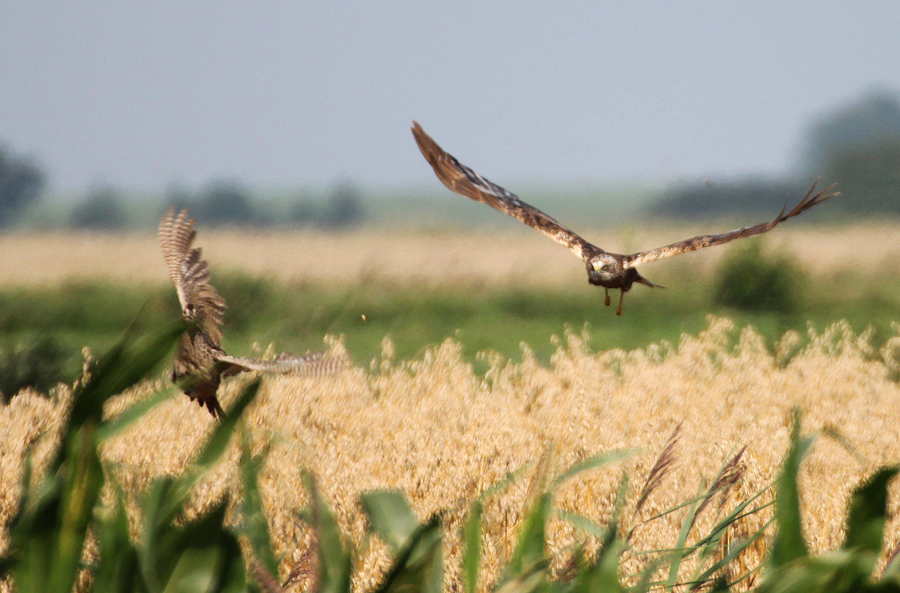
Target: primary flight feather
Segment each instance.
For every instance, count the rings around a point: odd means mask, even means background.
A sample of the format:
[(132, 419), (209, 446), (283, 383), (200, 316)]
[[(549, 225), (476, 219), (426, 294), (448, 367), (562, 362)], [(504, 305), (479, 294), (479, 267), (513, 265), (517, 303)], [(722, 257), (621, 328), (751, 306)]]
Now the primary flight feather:
[(169, 274), (174, 284), (182, 309), (182, 316), (190, 325), (177, 345), (173, 363), (172, 379), (191, 399), (206, 407), (214, 417), (222, 417), (224, 413), (216, 396), (222, 377), (246, 371), (258, 371), (279, 373), (300, 372), (307, 374), (321, 374), (335, 371), (346, 363), (342, 358), (324, 358), (321, 352), (299, 356), (283, 354), (273, 360), (264, 360), (230, 356), (220, 348), (226, 301), (209, 282), (210, 273), (207, 262), (202, 259), (200, 248), (191, 247), (196, 235), (194, 220), (188, 218), (187, 210), (182, 210), (176, 217), (174, 207), (160, 220), (159, 241)]
[(414, 120), (412, 133), (423, 155), (432, 167), (440, 180), (452, 191), (488, 205), (517, 219), (561, 244), (585, 262), (589, 283), (604, 287), (606, 291), (605, 304), (610, 305), (609, 288), (621, 290), (617, 315), (621, 315), (624, 295), (636, 282), (652, 287), (658, 287), (637, 272), (636, 266), (663, 258), (729, 242), (736, 239), (766, 233), (780, 223), (839, 194), (832, 191), (834, 184), (820, 192), (815, 193), (815, 184), (798, 204), (787, 213), (785, 208), (776, 218), (766, 222), (720, 234), (699, 236), (654, 249), (628, 255), (608, 252), (584, 239), (545, 213), (519, 199), (516, 195), (490, 181), (463, 164), (446, 152)]

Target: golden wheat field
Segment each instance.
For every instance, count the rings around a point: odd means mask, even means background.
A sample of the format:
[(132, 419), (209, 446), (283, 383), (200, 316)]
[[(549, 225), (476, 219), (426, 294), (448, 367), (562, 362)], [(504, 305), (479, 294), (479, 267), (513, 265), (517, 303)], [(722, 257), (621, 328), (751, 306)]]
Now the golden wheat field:
[[(565, 250), (528, 229), (515, 227), (499, 229), (484, 228), (469, 232), (441, 232), (365, 230), (344, 235), (315, 232), (244, 232), (210, 231), (200, 226), (198, 243), (215, 274), (224, 269), (268, 277), (280, 281), (296, 280), (327, 285), (354, 283), (370, 277), (403, 282), (538, 285), (556, 285), (567, 282), (585, 283), (582, 266)], [(155, 284), (166, 282), (166, 274), (155, 235), (44, 233), (0, 236), (0, 250), (6, 263), (0, 267), (0, 286), (55, 284), (61, 281), (93, 279)], [(776, 233), (767, 238), (771, 245), (792, 255), (803, 268), (815, 274), (832, 274), (862, 268), (900, 275), (900, 228), (895, 224), (869, 223), (836, 227), (794, 227), (790, 233)], [(708, 223), (702, 227), (624, 227), (584, 233), (606, 249), (626, 253), (646, 249), (706, 232), (731, 228), (727, 223)], [(648, 271), (689, 264), (693, 274), (712, 269), (728, 248), (717, 248), (648, 266)]]
[[(900, 464), (900, 335), (878, 348), (840, 322), (807, 338), (788, 332), (772, 351), (752, 328), (738, 328), (726, 319), (714, 318), (699, 336), (683, 335), (679, 344), (657, 344), (637, 351), (593, 351), (589, 333), (563, 335), (549, 365), (542, 365), (524, 344), (521, 363), (484, 355), (487, 373), (477, 373), (457, 342), (449, 340), (411, 361), (397, 360), (386, 337), (381, 357), (328, 378), (268, 377), (246, 417), (257, 451), (269, 450), (261, 480), (267, 514), (281, 565), (281, 579), (310, 562), (310, 531), (296, 516), (308, 500), (301, 477), (306, 468), (314, 474), (348, 539), (362, 545), (365, 528), (359, 493), (391, 487), (405, 492), (421, 519), (440, 512), (446, 517), (448, 590), (458, 590), (459, 531), (469, 502), (513, 471), (522, 470), (512, 485), (489, 498), (485, 507), (481, 590), (488, 590), (511, 552), (525, 505), (533, 497), (542, 458), (551, 476), (592, 455), (621, 448), (638, 450), (623, 462), (571, 479), (557, 491), (554, 507), (583, 514), (601, 525), (610, 515), (622, 475), (630, 476), (623, 532), (634, 530), (625, 572), (647, 558), (642, 552), (675, 546), (684, 512), (645, 523), (651, 516), (693, 498), (740, 449), (739, 481), (699, 517), (698, 534), (741, 501), (761, 491), (777, 476), (788, 443), (792, 408), (800, 407), (804, 432), (839, 432), (845, 439), (819, 438), (800, 473), (806, 538), (815, 551), (833, 548), (841, 541), (848, 496), (861, 479), (883, 464)], [(496, 231), (464, 234), (366, 231), (352, 234), (202, 232), (200, 243), (214, 273), (225, 268), (273, 278), (332, 285), (373, 277), (401, 281), (538, 286), (584, 280), (581, 266), (564, 251), (528, 232)], [(37, 286), (87, 278), (158, 285), (168, 281), (155, 236), (82, 235), (0, 235), (0, 251), (11, 265), (0, 266), (0, 284)], [(165, 373), (108, 403), (107, 414), (113, 416), (164, 388), (173, 395), (124, 433), (104, 444), (101, 454), (133, 502), (154, 477), (183, 473), (215, 421), (169, 385)], [(7, 546), (6, 527), (16, 506), (25, 450), (34, 444), (39, 468), (55, 448), (56, 433), (71, 399), (71, 387), (60, 385), (48, 397), (24, 391), (0, 409), (0, 556)], [(843, 227), (801, 227), (772, 238), (772, 243), (793, 255), (808, 270), (825, 276), (857, 268), (863, 252), (871, 270), (900, 274), (900, 246), (895, 225)], [(238, 489), (237, 447), (196, 492), (186, 520)], [(690, 236), (695, 229), (625, 229), (593, 235), (610, 238), (603, 247), (627, 252)], [(563, 571), (585, 534), (556, 518), (547, 537), (556, 570)], [(357, 561), (356, 591), (371, 591), (388, 564), (386, 549), (370, 541)], [(638, 513), (635, 503), (652, 467), (676, 430), (675, 465)], [(753, 534), (772, 516), (771, 507), (734, 525), (730, 538)], [(765, 539), (730, 566), (737, 573), (758, 566), (767, 550)], [(899, 501), (894, 495), (885, 556), (900, 544)], [(709, 269), (725, 251), (717, 249), (685, 257), (696, 270)], [(229, 379), (220, 392), (225, 411), (248, 379)], [(134, 536), (139, 537), (136, 503), (131, 510)], [(338, 338), (326, 338), (337, 354), (344, 347)], [(302, 591), (306, 583), (299, 578), (289, 590)]]
[[(900, 336), (887, 342), (883, 363), (866, 338), (837, 323), (800, 348), (800, 335), (785, 335), (773, 356), (753, 329), (740, 330), (724, 319), (711, 319), (707, 330), (676, 345), (661, 344), (641, 351), (591, 352), (589, 335), (566, 335), (547, 368), (526, 352), (520, 364), (494, 358), (483, 378), (463, 359), (459, 345), (450, 339), (415, 362), (394, 360), (390, 341), (370, 368), (352, 368), (330, 378), (270, 377), (245, 417), (257, 449), (271, 447), (260, 480), (276, 550), (282, 555), (281, 578), (309, 561), (310, 532), (296, 516), (307, 500), (300, 472), (311, 469), (347, 537), (361, 544), (365, 526), (357, 495), (375, 489), (398, 488), (406, 493), (420, 517), (445, 512), (449, 566), (459, 559), (459, 530), (468, 502), (513, 470), (525, 468), (509, 488), (489, 498), (485, 507), (483, 590), (488, 588), (511, 551), (525, 503), (533, 493), (538, 459), (546, 459), (551, 476), (596, 453), (624, 448), (639, 449), (632, 458), (566, 481), (553, 501), (556, 508), (578, 512), (600, 523), (609, 516), (623, 472), (631, 476), (623, 529), (635, 528), (630, 564), (638, 563), (642, 551), (675, 546), (681, 513), (642, 525), (640, 521), (690, 498), (743, 446), (739, 480), (720, 504), (709, 505), (699, 519), (699, 532), (713, 524), (717, 515), (766, 487), (776, 476), (788, 443), (792, 407), (802, 409), (804, 432), (838, 429), (852, 447), (819, 437), (800, 474), (806, 537), (814, 551), (834, 547), (841, 541), (846, 504), (852, 487), (879, 465), (900, 462), (900, 388), (888, 375), (900, 372)], [(172, 396), (123, 433), (104, 444), (101, 453), (130, 497), (135, 498), (153, 477), (183, 473), (215, 420), (174, 390)], [(50, 399), (24, 392), (0, 410), (0, 522), (7, 523), (15, 505), (24, 449), (37, 440), (37, 461), (46, 460), (72, 391), (61, 385)], [(237, 447), (195, 493), (187, 519), (238, 488)], [(634, 501), (655, 460), (679, 425), (674, 468), (637, 515)], [(584, 536), (563, 520), (554, 520), (547, 538), (557, 570), (563, 568)], [(357, 560), (356, 589), (371, 590), (387, 564), (386, 550), (372, 543)], [(115, 415), (169, 384), (160, 377), (108, 403), (107, 415)], [(771, 516), (771, 508), (736, 524), (730, 537), (752, 534)], [(900, 542), (899, 500), (894, 495), (885, 555)], [(744, 554), (733, 569), (755, 567), (765, 554), (765, 541)], [(221, 399), (226, 411), (245, 380), (230, 380)], [(451, 569), (446, 577), (451, 591), (458, 576)], [(290, 590), (302, 591), (305, 584), (300, 578)], [(339, 340), (329, 346), (339, 353)]]

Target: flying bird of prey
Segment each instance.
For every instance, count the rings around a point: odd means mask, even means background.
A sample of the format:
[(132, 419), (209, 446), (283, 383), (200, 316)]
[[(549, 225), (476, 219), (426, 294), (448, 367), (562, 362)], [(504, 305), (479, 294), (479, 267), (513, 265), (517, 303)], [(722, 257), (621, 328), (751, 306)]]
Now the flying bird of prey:
[(621, 289), (617, 315), (621, 315), (624, 295), (635, 282), (651, 287), (661, 287), (644, 278), (635, 268), (639, 265), (667, 257), (727, 243), (736, 239), (766, 233), (780, 223), (837, 195), (831, 192), (833, 185), (815, 194), (815, 184), (801, 201), (788, 213), (784, 207), (778, 216), (770, 221), (720, 234), (699, 236), (647, 251), (627, 255), (609, 252), (588, 242), (550, 216), (519, 199), (516, 195), (484, 178), (446, 152), (414, 120), (412, 131), (420, 150), (439, 178), (450, 190), (499, 210), (536, 229), (564, 246), (585, 262), (589, 283), (605, 288), (605, 305), (610, 306), (609, 289)]
[(220, 348), (221, 330), (226, 303), (224, 299), (209, 282), (210, 275), (207, 262), (201, 258), (201, 248), (191, 248), (196, 235), (194, 219), (188, 219), (187, 210), (182, 210), (176, 217), (174, 208), (170, 208), (167, 214), (161, 219), (158, 236), (165, 261), (182, 307), (182, 315), (189, 326), (177, 345), (173, 365), (172, 380), (193, 400), (206, 407), (214, 417), (223, 417), (224, 413), (216, 396), (221, 378), (246, 371), (259, 371), (275, 373), (301, 372), (308, 375), (332, 372), (342, 367), (345, 361), (339, 358), (324, 358), (321, 352), (299, 356), (283, 354), (272, 360), (264, 360), (230, 356)]

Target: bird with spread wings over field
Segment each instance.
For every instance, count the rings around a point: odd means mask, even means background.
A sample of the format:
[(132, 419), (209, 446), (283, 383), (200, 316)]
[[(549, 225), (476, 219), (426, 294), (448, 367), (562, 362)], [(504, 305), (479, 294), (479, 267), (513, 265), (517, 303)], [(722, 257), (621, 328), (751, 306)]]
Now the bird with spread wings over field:
[(182, 316), (189, 326), (177, 345), (173, 365), (172, 379), (190, 398), (206, 408), (215, 417), (223, 418), (224, 414), (216, 395), (222, 378), (245, 371), (259, 371), (273, 373), (286, 373), (297, 372), (308, 375), (317, 375), (336, 371), (347, 362), (341, 358), (325, 358), (321, 352), (299, 356), (284, 353), (272, 360), (267, 360), (230, 356), (221, 349), (222, 326), (226, 304), (223, 298), (209, 282), (210, 274), (207, 262), (201, 258), (201, 248), (191, 248), (196, 234), (194, 220), (188, 218), (187, 210), (182, 210), (176, 217), (174, 207), (160, 220), (159, 240), (169, 274), (175, 286), (182, 309)]
[(463, 164), (446, 152), (414, 120), (412, 132), (420, 150), (439, 178), (450, 190), (499, 210), (536, 229), (564, 246), (585, 262), (589, 283), (605, 288), (605, 305), (610, 306), (609, 289), (620, 289), (620, 296), (617, 315), (621, 315), (624, 295), (635, 282), (651, 287), (660, 287), (642, 276), (635, 268), (639, 265), (667, 257), (727, 243), (736, 239), (758, 235), (768, 232), (781, 222), (793, 217), (839, 194), (832, 191), (834, 184), (816, 194), (815, 183), (802, 200), (789, 212), (784, 207), (778, 216), (770, 221), (720, 234), (698, 236), (654, 249), (627, 255), (609, 252), (588, 242), (550, 216), (519, 199), (516, 195), (493, 183)]

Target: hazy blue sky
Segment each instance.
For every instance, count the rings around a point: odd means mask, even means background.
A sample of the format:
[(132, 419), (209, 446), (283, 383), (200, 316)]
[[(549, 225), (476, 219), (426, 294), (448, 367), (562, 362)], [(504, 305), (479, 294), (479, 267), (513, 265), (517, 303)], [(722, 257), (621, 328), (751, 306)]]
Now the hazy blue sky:
[(434, 181), (408, 131), (414, 117), (450, 152), (493, 180), (513, 187), (516, 182), (660, 181), (673, 178), (783, 172), (796, 159), (803, 130), (812, 118), (875, 88), (900, 89), (900, 6), (895, 2), (756, 1), (492, 2), (484, 0), (369, 2), (96, 1), (72, 2), (32, 0), (0, 2), (0, 140), (20, 151), (36, 154), (49, 172), (54, 190), (79, 191), (96, 182), (152, 190), (174, 181), (194, 187), (216, 177), (234, 177), (256, 186), (328, 184), (340, 179), (378, 185), (423, 184)]

